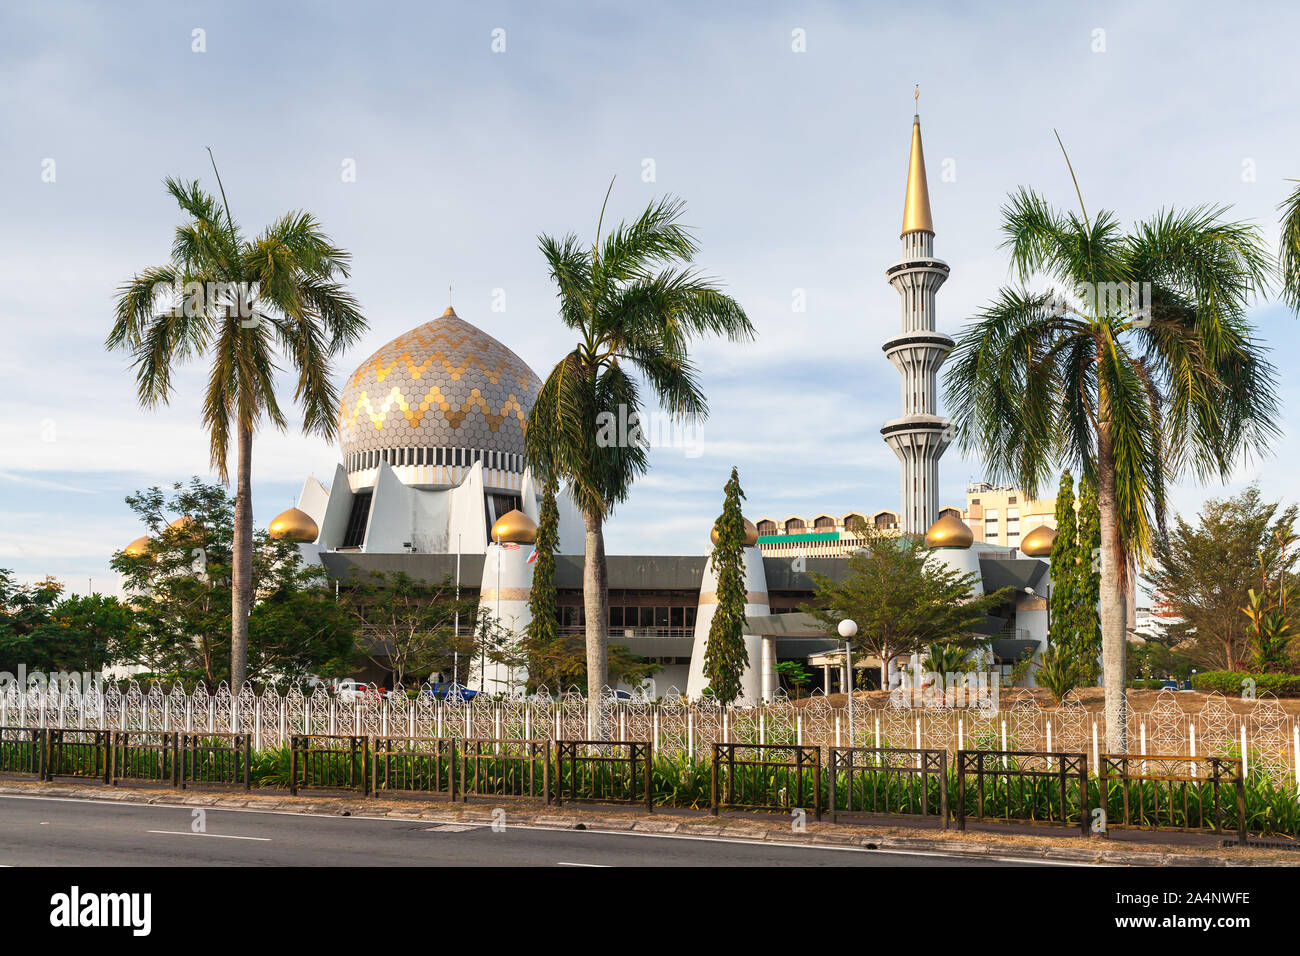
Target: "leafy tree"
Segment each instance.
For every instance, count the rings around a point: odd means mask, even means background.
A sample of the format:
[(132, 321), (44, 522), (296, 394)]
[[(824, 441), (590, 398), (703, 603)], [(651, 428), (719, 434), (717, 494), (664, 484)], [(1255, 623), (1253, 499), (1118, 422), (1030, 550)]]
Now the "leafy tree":
[(50, 576), (32, 585), (20, 584), (9, 570), (0, 569), (0, 671), (17, 676), (22, 668), (29, 675), (41, 672), (49, 678), (59, 674), (97, 673), (123, 653), (130, 643), (132, 632), (132, 610), (116, 599), (99, 594), (63, 596), (64, 586)]
[[(1003, 209), (1003, 236), (1020, 286), (1003, 289), (961, 336), (945, 375), (946, 395), (962, 447), (985, 458), (991, 478), (1014, 481), (1032, 497), (1056, 468), (1069, 467), (1097, 485), (1100, 541), (1100, 604), (1108, 750), (1118, 753), (1126, 750), (1124, 593), (1131, 587), (1129, 568), (1145, 562), (1164, 527), (1166, 483), (1189, 471), (1198, 479), (1227, 478), (1242, 452), (1262, 451), (1278, 428), (1274, 375), (1244, 313), (1251, 298), (1265, 285), (1271, 262), (1255, 225), (1224, 221), (1222, 207), (1163, 211), (1125, 232), (1111, 211), (1090, 218), (1080, 198), (1080, 214), (1058, 212), (1035, 192), (1022, 188)], [(1030, 283), (1040, 281), (1049, 288), (1031, 292)]]
[(1256, 484), (1228, 499), (1207, 499), (1194, 527), (1179, 516), (1166, 541), (1157, 543), (1147, 580), (1154, 597), (1171, 619), (1164, 627), (1162, 639), (1204, 667), (1232, 671), (1243, 670), (1249, 659), (1254, 631), (1241, 609), (1250, 604), (1250, 591), (1261, 579), (1291, 581), (1296, 573), (1297, 554), (1283, 545), (1292, 538), (1300, 510), (1264, 501)]
[(778, 663), (775, 668), (778, 675), (783, 678), (795, 691), (796, 700), (800, 695), (801, 688), (811, 681), (811, 672), (797, 661), (787, 660)]
[[(535, 687), (543, 685), (555, 692), (575, 687), (589, 694), (597, 692), (588, 685), (586, 647), (582, 634), (559, 634), (553, 642), (532, 649), (527, 658), (530, 669), (530, 683)], [(639, 686), (660, 669), (658, 665), (649, 663), (646, 659), (633, 653), (623, 645), (611, 644), (608, 648), (608, 676), (613, 681)], [(532, 667), (545, 677), (544, 681), (534, 679)]]
[(275, 392), (275, 373), (284, 362), (296, 373), (295, 401), (303, 407), (303, 431), (330, 439), (335, 435), (338, 395), (330, 373), (330, 359), (358, 339), (367, 326), (357, 304), (337, 280), (348, 275), (349, 253), (333, 245), (314, 217), (304, 211), (289, 212), (253, 239), (246, 239), (231, 215), (222, 187), (220, 204), (197, 183), (167, 178), (166, 189), (189, 220), (176, 229), (169, 263), (145, 269), (120, 286), (108, 347), (131, 352), (140, 404), (148, 409), (171, 401), (174, 366), (205, 355), (212, 359), (201, 413), (209, 438), (211, 461), (223, 482), (228, 481), (228, 453), (232, 439), (236, 447), (236, 502), (230, 562), (233, 598), (228, 614), (231, 684), (236, 693), (247, 677), (249, 618), (254, 600), (254, 541), (251, 493), (251, 458), (254, 432), (266, 421), (283, 431), (288, 423)]
[[(457, 597), (454, 583), (450, 577), (432, 585), (400, 571), (357, 573), (340, 589), (340, 601), (359, 632), (358, 650), (366, 659), (391, 673), (395, 684), (424, 679), (437, 672), (450, 672), (457, 657), (471, 667), (478, 651), (496, 647), (492, 622), (481, 617), (476, 598)], [(457, 635), (456, 621), (469, 621)]]
[(561, 691), (567, 686), (563, 681), (563, 675), (547, 665), (554, 662), (550, 653), (558, 639), (558, 609), (555, 582), (555, 553), (559, 543), (558, 528), (557, 486), (553, 479), (544, 483), (538, 531), (535, 542), (536, 556), (533, 567), (533, 576), (529, 599), (530, 621), (527, 628), (524, 642), (528, 660), (529, 681), (535, 687), (544, 685), (555, 691)]
[(724, 487), (725, 495), (723, 511), (716, 523), (717, 542), (712, 551), (711, 561), (717, 577), (717, 604), (711, 623), (705, 651), (704, 674), (715, 698), (725, 706), (732, 703), (743, 694), (742, 678), (749, 661), (743, 637), (745, 618), (746, 593), (744, 563), (745, 524), (740, 504), (745, 496), (739, 482), (737, 469), (733, 467), (730, 478)]
[(800, 608), (835, 632), (841, 619), (853, 619), (859, 628), (853, 643), (855, 652), (875, 655), (881, 662), (881, 687), (888, 688), (888, 665), (893, 658), (917, 652), (934, 643), (945, 643), (968, 651), (988, 641), (976, 632), (992, 609), (1005, 603), (1013, 589), (1008, 588), (976, 597), (971, 593), (978, 576), (949, 570), (930, 554), (920, 537), (890, 537), (867, 529), (863, 548), (849, 557), (845, 577), (839, 583), (820, 573), (809, 572), (817, 588), (813, 600)]
[[(648, 469), (647, 443), (640, 427), (642, 384), (665, 410), (683, 422), (703, 420), (708, 408), (688, 352), (693, 338), (721, 334), (735, 341), (753, 336), (753, 328), (740, 305), (691, 267), (698, 244), (680, 220), (685, 208), (681, 200), (665, 199), (651, 204), (634, 223), (621, 223), (602, 239), (603, 207), (594, 242), (586, 247), (573, 233), (559, 240), (543, 235), (539, 241), (557, 289), (561, 321), (580, 336), (578, 344), (549, 373), (530, 412), (526, 433), (527, 455), (537, 474), (565, 481), (585, 522), (584, 598), (590, 719), (599, 734), (605, 733), (598, 691), (607, 684), (608, 579), (602, 527), (615, 506), (626, 499), (634, 480)], [(610, 436), (610, 422), (629, 423), (629, 433)]]
[[(127, 497), (127, 503), (151, 532), (145, 554), (116, 553), (111, 564), (122, 576), (134, 610), (133, 663), (143, 664), (156, 674), (170, 674), (185, 681), (204, 680), (210, 687), (229, 679), (235, 500), (220, 486), (194, 478), (188, 485), (174, 484), (170, 495), (157, 487)], [(255, 604), (250, 620), (251, 645), (249, 679), (272, 681), (315, 673), (332, 676), (350, 655), (355, 630), (338, 613), (321, 567), (303, 565), (298, 545), (273, 538), (259, 530), (253, 540), (252, 582)], [(169, 523), (167, 513), (182, 517)]]

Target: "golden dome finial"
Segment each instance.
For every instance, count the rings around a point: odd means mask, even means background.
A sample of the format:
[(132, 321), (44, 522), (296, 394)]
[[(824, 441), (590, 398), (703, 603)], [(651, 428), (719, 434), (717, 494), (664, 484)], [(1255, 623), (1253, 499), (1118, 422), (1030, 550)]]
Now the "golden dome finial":
[[(935, 232), (932, 219), (918, 113), (914, 117), (902, 232), (903, 236), (915, 231)], [(919, 102), (919, 84), (914, 96)]]
[(319, 535), (318, 525), (312, 517), (296, 507), (292, 507), (273, 518), (268, 527), (268, 533), (273, 538), (301, 543), (313, 543)]
[(1030, 532), (1020, 541), (1020, 551), (1025, 555), (1031, 557), (1046, 557), (1050, 556), (1056, 537), (1056, 530), (1043, 524)]
[[(745, 535), (743, 542), (745, 547), (751, 547), (757, 545), (758, 533), (757, 526), (747, 518), (743, 518)], [(718, 543), (719, 537), (716, 522), (710, 533), (710, 541), (715, 547)]]
[(123, 553), (131, 558), (148, 557), (152, 560), (152, 556), (150, 552), (150, 539), (146, 536), (141, 536), (131, 542), (123, 549)]
[(538, 526), (535, 521), (522, 511), (515, 509), (503, 515), (491, 526), (491, 540), (499, 544), (503, 542), (510, 543), (524, 543), (531, 544), (536, 541)]
[(966, 549), (972, 546), (974, 539), (973, 533), (967, 523), (950, 511), (945, 513), (927, 529), (924, 543), (927, 548), (953, 548)]

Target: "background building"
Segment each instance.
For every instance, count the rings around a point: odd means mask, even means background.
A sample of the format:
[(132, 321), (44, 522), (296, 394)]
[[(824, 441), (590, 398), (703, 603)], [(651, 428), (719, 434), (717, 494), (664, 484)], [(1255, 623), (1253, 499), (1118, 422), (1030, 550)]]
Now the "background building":
[(965, 517), (977, 542), (1018, 550), (1021, 538), (1039, 527), (1056, 528), (1055, 497), (1039, 499), (1027, 497), (1022, 490), (1011, 486), (995, 486), (987, 482), (972, 482), (967, 485)]

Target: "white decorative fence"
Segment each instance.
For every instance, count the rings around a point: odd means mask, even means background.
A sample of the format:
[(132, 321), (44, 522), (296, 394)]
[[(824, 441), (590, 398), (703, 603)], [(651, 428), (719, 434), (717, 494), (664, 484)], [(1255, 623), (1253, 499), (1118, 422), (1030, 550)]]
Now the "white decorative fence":
[[(133, 684), (124, 692), (114, 686), (102, 691), (9, 688), (0, 694), (0, 726), (251, 734), (255, 750), (285, 745), (292, 734), (315, 734), (512, 739), (581, 739), (593, 737), (585, 698), (577, 693), (464, 701), (456, 690), (437, 700), (428, 686), (412, 697), (399, 688), (382, 698), (370, 696), (350, 703), (317, 688), (308, 694), (296, 686), (281, 694), (271, 688), (257, 695), (248, 687), (235, 696), (223, 685), (213, 694), (201, 688), (188, 695), (178, 684), (166, 693), (156, 684), (144, 690)], [(686, 702), (674, 689), (660, 699), (606, 700), (602, 704), (604, 724), (615, 740), (652, 740), (656, 753), (670, 757), (707, 757), (714, 742), (879, 746), (950, 749), (1010, 749), (1087, 753), (1094, 766), (1105, 741), (1104, 715), (1087, 711), (1072, 693), (1056, 708), (1045, 708), (1025, 692), (1001, 710), (871, 707), (865, 698), (856, 698), (851, 733), (847, 708), (833, 706), (819, 694), (797, 704), (785, 698), (755, 708), (726, 708)], [(1163, 691), (1150, 711), (1129, 713), (1130, 753), (1209, 756), (1246, 754), (1247, 768), (1300, 788), (1300, 724), (1269, 694), (1235, 709), (1223, 695), (1211, 693), (1196, 713), (1183, 712), (1174, 691)]]

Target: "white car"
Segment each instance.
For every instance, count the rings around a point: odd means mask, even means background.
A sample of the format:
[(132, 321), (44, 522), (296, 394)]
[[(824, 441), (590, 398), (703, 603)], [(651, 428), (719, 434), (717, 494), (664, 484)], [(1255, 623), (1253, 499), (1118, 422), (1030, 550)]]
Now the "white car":
[(335, 689), (338, 699), (344, 703), (357, 703), (365, 697), (376, 692), (369, 684), (351, 679), (346, 679), (339, 682)]

